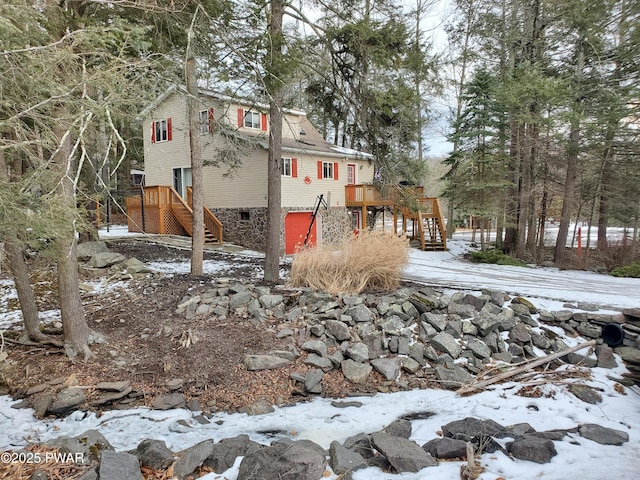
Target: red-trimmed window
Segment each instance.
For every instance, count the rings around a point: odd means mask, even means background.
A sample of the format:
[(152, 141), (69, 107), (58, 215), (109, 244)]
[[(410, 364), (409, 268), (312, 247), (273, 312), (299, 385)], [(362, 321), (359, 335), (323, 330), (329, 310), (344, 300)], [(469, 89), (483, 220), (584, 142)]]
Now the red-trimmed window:
[(280, 171), (282, 176), (287, 177), (297, 178), (298, 174), (297, 173), (297, 158), (282, 158)]
[(152, 121), (151, 128), (151, 142), (154, 143), (163, 142), (172, 140), (172, 125), (171, 118), (166, 118), (168, 119)]
[(214, 110), (212, 107), (207, 110), (201, 110), (199, 113), (199, 125), (200, 133), (203, 135), (213, 132), (215, 120), (214, 114)]
[(317, 161), (317, 169), (318, 179), (329, 179), (338, 180), (339, 164), (336, 162), (329, 162)]
[(267, 114), (252, 110), (247, 110), (240, 108), (238, 110), (238, 126), (241, 127), (249, 128), (258, 130), (267, 131)]

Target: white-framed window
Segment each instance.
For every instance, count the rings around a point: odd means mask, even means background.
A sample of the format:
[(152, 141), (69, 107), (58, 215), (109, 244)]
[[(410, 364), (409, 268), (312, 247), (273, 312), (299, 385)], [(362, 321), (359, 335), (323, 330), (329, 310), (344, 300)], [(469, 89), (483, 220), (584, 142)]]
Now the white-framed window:
[(257, 129), (261, 129), (261, 113), (254, 111), (245, 111), (244, 116), (244, 127), (249, 128)]
[(290, 177), (297, 178), (297, 158), (292, 158), (284, 157), (281, 159), (280, 170), (281, 176), (286, 177)]
[(338, 180), (339, 166), (337, 162), (318, 161), (317, 164), (318, 168), (317, 175), (318, 179), (327, 179)]
[(280, 171), (281, 175), (286, 177), (290, 177), (292, 176), (291, 163), (291, 158), (282, 158), (281, 160), (281, 164)]
[(164, 142), (172, 140), (171, 117), (166, 119), (152, 121), (151, 130), (151, 139), (152, 143)]
[(323, 162), (322, 167), (322, 178), (325, 179), (333, 179), (334, 177), (334, 164), (331, 162)]
[(204, 135), (209, 133), (209, 114), (208, 110), (201, 110), (199, 113), (199, 125), (200, 135)]

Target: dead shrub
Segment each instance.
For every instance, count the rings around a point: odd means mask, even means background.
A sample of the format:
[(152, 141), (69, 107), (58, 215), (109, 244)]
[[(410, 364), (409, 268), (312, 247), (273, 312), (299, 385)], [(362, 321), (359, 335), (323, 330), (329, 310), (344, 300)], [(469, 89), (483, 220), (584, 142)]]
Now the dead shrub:
[(365, 231), (347, 237), (338, 243), (302, 249), (296, 255), (292, 264), (289, 283), (293, 287), (310, 287), (317, 290), (322, 290), (332, 294), (347, 293), (360, 293), (365, 290), (380, 291), (390, 291), (398, 288), (403, 268), (408, 262), (408, 241), (406, 237), (383, 231)]

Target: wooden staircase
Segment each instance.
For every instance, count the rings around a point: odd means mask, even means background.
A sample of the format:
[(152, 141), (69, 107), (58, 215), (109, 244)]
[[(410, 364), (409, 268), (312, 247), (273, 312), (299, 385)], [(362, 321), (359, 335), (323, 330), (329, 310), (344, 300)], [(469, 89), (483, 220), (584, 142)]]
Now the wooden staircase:
[(416, 221), (418, 229), (418, 236), (422, 251), (446, 251), (446, 229), (441, 212), (440, 202), (438, 198), (419, 198), (420, 210), (415, 214), (414, 219)]
[[(172, 213), (181, 225), (191, 237), (193, 233), (193, 211), (190, 205), (185, 202), (176, 191), (172, 187), (171, 192), (172, 196), (170, 204)], [(204, 210), (204, 221), (205, 225), (204, 236), (204, 244), (218, 244), (222, 243), (222, 224), (209, 209), (205, 205)]]
[[(187, 204), (175, 189), (169, 186), (149, 186), (141, 189), (139, 195), (126, 196), (126, 201), (129, 231), (159, 234), (186, 235), (193, 236), (193, 213), (190, 200)], [(203, 207), (205, 228), (204, 244), (223, 244), (223, 227), (221, 222), (207, 207)], [(189, 187), (187, 193), (191, 200), (191, 190)]]

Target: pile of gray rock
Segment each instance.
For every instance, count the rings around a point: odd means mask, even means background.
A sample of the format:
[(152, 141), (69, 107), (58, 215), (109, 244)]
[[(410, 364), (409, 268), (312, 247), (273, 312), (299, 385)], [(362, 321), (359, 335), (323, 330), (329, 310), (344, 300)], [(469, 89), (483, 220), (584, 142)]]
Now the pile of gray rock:
[(127, 258), (123, 255), (119, 253), (109, 251), (105, 243), (101, 241), (79, 243), (77, 246), (77, 251), (78, 259), (83, 262), (79, 266), (79, 272), (85, 278), (95, 278), (108, 276), (108, 280), (116, 281), (119, 280), (128, 280), (142, 277), (158, 273), (136, 258)]
[[(275, 326), (278, 338), (290, 338), (289, 349), (245, 356), (244, 363), (247, 370), (273, 369), (288, 365), (303, 354), (305, 363), (313, 368), (308, 372), (294, 375), (293, 379), (308, 393), (322, 394), (323, 374), (338, 369), (347, 379), (356, 384), (367, 382), (373, 370), (383, 376), (390, 390), (408, 388), (416, 378), (435, 379), (446, 388), (455, 389), (471, 382), (491, 363), (512, 364), (568, 350), (565, 335), (597, 340), (595, 351), (589, 354), (570, 353), (560, 358), (564, 362), (587, 367), (615, 368), (617, 364), (614, 350), (628, 365), (632, 374), (619, 381), (629, 384), (640, 380), (636, 367), (640, 365), (640, 310), (628, 310), (615, 314), (597, 312), (595, 306), (586, 304), (566, 305), (566, 311), (540, 311), (527, 299), (495, 291), (483, 291), (479, 296), (467, 293), (444, 294), (427, 287), (404, 288), (387, 295), (366, 294), (333, 296), (311, 290), (247, 285), (220, 279), (215, 287), (183, 299), (175, 312), (188, 320), (198, 316), (221, 318), (237, 315)], [(604, 328), (618, 331), (620, 336), (608, 345), (602, 338)]]
[[(557, 453), (553, 442), (568, 437), (580, 437), (605, 445), (621, 445), (629, 440), (628, 433), (592, 424), (583, 424), (571, 429), (538, 432), (527, 423), (503, 426), (494, 421), (474, 418), (466, 418), (441, 426), (442, 436), (434, 438), (421, 446), (411, 439), (413, 421), (432, 416), (433, 412), (417, 412), (400, 418), (378, 432), (357, 434), (340, 443), (334, 440), (327, 449), (309, 440), (295, 440), (285, 437), (274, 440), (269, 446), (260, 444), (243, 435), (218, 441), (208, 439), (179, 452), (172, 452), (162, 440), (146, 439), (130, 452), (115, 452), (108, 440), (95, 430), (88, 431), (77, 437), (60, 437), (46, 442), (45, 446), (83, 460), (86, 470), (80, 480), (103, 480), (142, 479), (141, 468), (170, 472), (170, 478), (185, 479), (202, 467), (220, 474), (232, 467), (238, 457), (243, 457), (239, 467), (238, 480), (271, 480), (275, 479), (316, 480), (323, 478), (328, 469), (345, 480), (352, 479), (352, 473), (362, 468), (375, 467), (396, 473), (417, 472), (428, 467), (437, 467), (440, 460), (465, 460), (468, 451), (478, 454), (500, 451), (514, 458), (543, 464), (549, 462)], [(356, 402), (350, 402), (349, 407), (357, 407)]]

